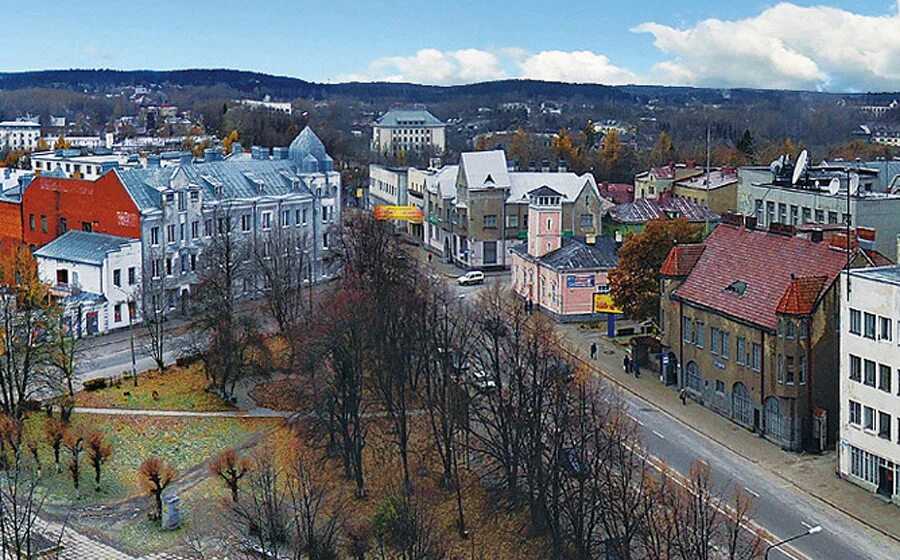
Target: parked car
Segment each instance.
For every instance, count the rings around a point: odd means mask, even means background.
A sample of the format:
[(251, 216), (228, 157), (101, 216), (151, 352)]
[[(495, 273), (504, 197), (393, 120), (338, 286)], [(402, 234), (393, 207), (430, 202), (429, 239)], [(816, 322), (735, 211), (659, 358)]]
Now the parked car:
[(457, 278), (458, 284), (462, 286), (478, 284), (483, 284), (485, 277), (483, 272), (475, 270), (476, 271), (470, 271), (463, 275)]
[(492, 375), (479, 368), (471, 369), (469, 375), (472, 386), (478, 391), (487, 391), (496, 387), (496, 383)]

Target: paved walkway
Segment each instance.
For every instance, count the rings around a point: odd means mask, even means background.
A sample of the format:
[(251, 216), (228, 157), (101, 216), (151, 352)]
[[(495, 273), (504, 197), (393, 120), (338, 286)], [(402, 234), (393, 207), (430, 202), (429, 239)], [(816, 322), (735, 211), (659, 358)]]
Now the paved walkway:
[(140, 409), (83, 407), (75, 407), (73, 412), (83, 414), (133, 416), (193, 417), (210, 418), (284, 418), (293, 416), (297, 413), (286, 411), (279, 411), (260, 408), (248, 411), (239, 410), (217, 411), (208, 411), (204, 412), (198, 411)]
[(895, 505), (882, 501), (867, 491), (837, 477), (837, 453), (832, 451), (818, 455), (789, 453), (726, 418), (698, 404), (682, 405), (676, 391), (663, 385), (654, 370), (645, 370), (639, 379), (624, 373), (622, 366), (624, 351), (621, 346), (601, 335), (603, 331), (580, 328), (576, 325), (559, 325), (568, 348), (588, 361), (590, 341), (597, 341), (599, 349), (598, 359), (593, 362), (606, 378), (625, 390), (654, 405), (674, 419), (692, 428), (801, 490), (866, 525), (900, 542), (900, 509)]

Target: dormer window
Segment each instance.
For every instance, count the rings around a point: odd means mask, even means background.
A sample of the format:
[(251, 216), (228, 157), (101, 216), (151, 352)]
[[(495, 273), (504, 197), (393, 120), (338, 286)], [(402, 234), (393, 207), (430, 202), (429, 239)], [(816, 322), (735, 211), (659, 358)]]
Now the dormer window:
[(725, 288), (724, 291), (736, 294), (736, 295), (741, 296), (745, 293), (747, 286), (746, 282), (738, 280), (734, 282)]

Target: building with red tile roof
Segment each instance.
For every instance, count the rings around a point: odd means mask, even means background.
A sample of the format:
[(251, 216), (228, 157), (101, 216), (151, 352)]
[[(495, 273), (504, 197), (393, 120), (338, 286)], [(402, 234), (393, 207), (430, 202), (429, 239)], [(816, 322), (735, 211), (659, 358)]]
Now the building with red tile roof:
[[(834, 442), (838, 422), (839, 335), (836, 326), (840, 304), (838, 278), (848, 261), (847, 250), (825, 239), (821, 232), (797, 236), (790, 227), (776, 227), (769, 231), (756, 229), (754, 220), (725, 215), (722, 223), (701, 243), (673, 247), (661, 269), (661, 325), (664, 362), (661, 379), (686, 391), (693, 399), (789, 450), (821, 451)], [(873, 259), (853, 245), (850, 257), (852, 267), (870, 267)]]

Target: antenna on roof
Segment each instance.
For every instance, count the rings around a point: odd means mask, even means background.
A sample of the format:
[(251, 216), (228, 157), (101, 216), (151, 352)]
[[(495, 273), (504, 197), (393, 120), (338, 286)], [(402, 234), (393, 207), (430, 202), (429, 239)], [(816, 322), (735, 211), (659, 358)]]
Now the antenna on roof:
[(840, 181), (837, 177), (833, 177), (829, 182), (827, 189), (830, 195), (836, 195), (840, 188)]
[(800, 153), (797, 159), (794, 169), (791, 182), (793, 186), (797, 183), (800, 177), (805, 170), (808, 159), (808, 152), (804, 148)]

